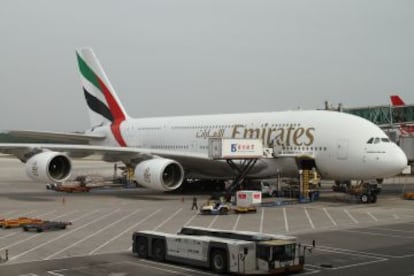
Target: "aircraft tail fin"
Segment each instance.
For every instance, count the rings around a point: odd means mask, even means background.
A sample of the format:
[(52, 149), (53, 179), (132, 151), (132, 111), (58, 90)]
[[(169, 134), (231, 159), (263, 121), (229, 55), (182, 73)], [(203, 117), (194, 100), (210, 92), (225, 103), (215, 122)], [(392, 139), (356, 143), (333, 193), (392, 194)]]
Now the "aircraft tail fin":
[(395, 95), (391, 95), (390, 97), (392, 106), (402, 106), (406, 105), (404, 101), (399, 97), (401, 96)]
[(81, 82), (85, 97), (89, 110), (89, 114), (92, 127), (107, 123), (110, 123), (112, 133), (117, 143), (125, 148), (126, 144), (122, 136), (120, 128), (121, 123), (126, 120), (128, 116), (113, 88), (93, 50), (89, 48), (83, 48), (76, 51), (77, 59), (80, 72)]

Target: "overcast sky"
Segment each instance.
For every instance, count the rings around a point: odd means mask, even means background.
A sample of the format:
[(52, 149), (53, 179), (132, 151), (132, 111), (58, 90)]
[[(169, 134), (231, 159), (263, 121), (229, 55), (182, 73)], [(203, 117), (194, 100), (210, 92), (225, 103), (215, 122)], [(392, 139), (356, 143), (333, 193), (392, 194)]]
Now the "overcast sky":
[(0, 4), (0, 129), (25, 129), (71, 131), (86, 129), (89, 125), (88, 113), (81, 88), (75, 57), (75, 48), (86, 46), (93, 48), (130, 116), (137, 117), (267, 111), (322, 108), (325, 100), (333, 104), (342, 103), (347, 107), (388, 104), (390, 94), (397, 93), (408, 103), (414, 103), (414, 0), (307, 0), (265, 1), (219, 0), (215, 1), (181, 0), (133, 0), (129, 1), (77, 0), (64, 1), (48, 0), (2, 0)]

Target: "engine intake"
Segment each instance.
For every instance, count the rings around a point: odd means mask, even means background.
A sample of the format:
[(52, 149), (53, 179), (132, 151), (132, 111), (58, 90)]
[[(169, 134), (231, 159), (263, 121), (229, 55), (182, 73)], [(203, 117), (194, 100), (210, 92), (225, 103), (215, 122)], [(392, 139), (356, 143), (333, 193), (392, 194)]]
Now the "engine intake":
[(163, 191), (171, 191), (176, 189), (180, 187), (183, 181), (184, 177), (184, 171), (181, 165), (177, 162), (173, 160), (160, 158), (158, 159), (152, 159), (141, 162), (136, 166), (135, 171), (135, 176), (139, 184), (145, 187), (156, 190)]
[(62, 182), (66, 180), (70, 177), (72, 165), (70, 159), (64, 154), (57, 152), (42, 152), (31, 157), (26, 163), (26, 174), (31, 178), (37, 181), (44, 182)]

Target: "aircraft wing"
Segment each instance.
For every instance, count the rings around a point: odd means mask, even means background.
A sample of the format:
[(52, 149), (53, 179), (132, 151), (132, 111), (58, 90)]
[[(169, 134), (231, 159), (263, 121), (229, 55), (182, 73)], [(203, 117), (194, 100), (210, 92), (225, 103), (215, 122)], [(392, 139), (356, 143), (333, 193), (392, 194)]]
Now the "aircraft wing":
[[(207, 175), (227, 174), (232, 171), (225, 161), (218, 161), (209, 158), (207, 154), (200, 153), (164, 150), (143, 148), (121, 147), (95, 146), (91, 145), (57, 144), (52, 144), (4, 143), (0, 143), (0, 153), (12, 155), (25, 162), (34, 155), (39, 153), (48, 151), (61, 152), (66, 154), (71, 158), (82, 158), (93, 155), (104, 161), (111, 162), (122, 162), (126, 164), (130, 164), (135, 165), (142, 161), (154, 158), (165, 158), (174, 160), (180, 163), (188, 174)], [(266, 166), (263, 162), (258, 162), (252, 172), (256, 172), (261, 170)]]
[(75, 133), (57, 132), (36, 131), (26, 130), (9, 130), (11, 131), (6, 131), (2, 133), (5, 137), (4, 136), (5, 140), (16, 140), (16, 138), (25, 142), (36, 142), (38, 141), (42, 143), (47, 142), (55, 143), (76, 144), (89, 144), (90, 141), (96, 141), (101, 140), (106, 137), (102, 135), (92, 134)]
[(172, 158), (178, 160), (196, 159), (209, 160), (208, 155), (164, 150), (155, 150), (143, 148), (98, 146), (88, 145), (62, 144), (40, 144), (32, 143), (34, 144), (22, 143), (0, 143), (0, 153), (9, 154), (15, 156), (24, 162), (26, 159), (34, 154), (45, 151), (53, 151), (66, 153), (69, 157), (76, 158), (82, 158), (93, 155), (101, 158), (102, 160), (110, 162), (122, 161), (126, 163), (137, 163), (143, 160), (159, 157)]

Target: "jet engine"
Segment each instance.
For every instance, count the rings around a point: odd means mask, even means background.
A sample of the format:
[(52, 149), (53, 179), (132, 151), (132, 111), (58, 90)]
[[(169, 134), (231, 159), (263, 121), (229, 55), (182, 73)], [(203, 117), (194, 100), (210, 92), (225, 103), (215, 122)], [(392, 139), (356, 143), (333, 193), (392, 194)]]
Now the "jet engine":
[(65, 154), (57, 152), (43, 152), (37, 154), (33, 156), (26, 162), (25, 166), (26, 174), (31, 178), (37, 181), (44, 182), (62, 182), (68, 179), (71, 173), (71, 161)]
[(171, 191), (176, 189), (181, 186), (184, 178), (184, 171), (181, 165), (177, 162), (169, 159), (160, 158), (158, 159), (152, 159), (141, 162), (136, 166), (135, 171), (135, 176), (138, 183), (143, 186), (152, 189), (160, 191)]

